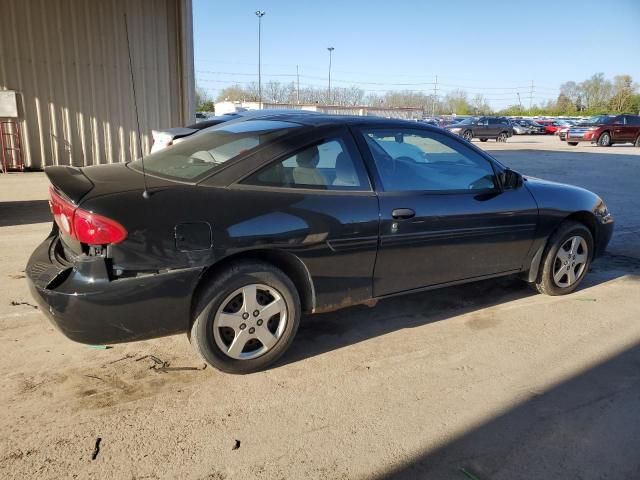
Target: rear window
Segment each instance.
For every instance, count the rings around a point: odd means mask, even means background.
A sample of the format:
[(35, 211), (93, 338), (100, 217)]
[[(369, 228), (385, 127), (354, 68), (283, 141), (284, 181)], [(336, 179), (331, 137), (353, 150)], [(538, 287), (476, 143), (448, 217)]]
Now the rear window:
[[(147, 173), (165, 178), (193, 182), (199, 181), (212, 173), (223, 164), (241, 154), (252, 150), (286, 134), (301, 125), (288, 122), (269, 120), (250, 120), (242, 122), (229, 124), (222, 124), (199, 132), (179, 143), (145, 157), (144, 166)], [(131, 167), (141, 172), (142, 164), (139, 159), (130, 163)]]

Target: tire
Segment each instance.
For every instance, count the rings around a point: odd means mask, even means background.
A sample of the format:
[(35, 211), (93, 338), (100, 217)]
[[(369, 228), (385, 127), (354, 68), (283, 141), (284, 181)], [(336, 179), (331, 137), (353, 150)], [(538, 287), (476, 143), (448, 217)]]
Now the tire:
[(465, 130), (462, 134), (462, 136), (466, 141), (471, 142), (473, 137), (473, 134), (471, 130)]
[(507, 140), (507, 134), (506, 132), (502, 132), (497, 136), (496, 141), (496, 142), (505, 143)]
[[(584, 224), (573, 221), (564, 221), (548, 240), (535, 284), (535, 288), (541, 293), (553, 296), (569, 294), (577, 288), (588, 271), (593, 256), (594, 244), (591, 232)], [(575, 281), (571, 281), (570, 271), (573, 271)], [(563, 258), (568, 260), (569, 264), (563, 263)], [(580, 240), (575, 244), (573, 243), (576, 238)], [(580, 262), (580, 258), (584, 258), (584, 262)], [(562, 248), (564, 254), (559, 253)], [(568, 246), (571, 251), (566, 251)]]
[(481, 138), (480, 141), (483, 142), (487, 142), (488, 139), (486, 138)]
[(599, 146), (607, 147), (611, 146), (611, 137), (609, 132), (603, 132), (598, 139), (597, 144)]
[[(299, 295), (294, 285), (287, 275), (270, 264), (252, 261), (234, 264), (207, 284), (198, 295), (194, 303), (194, 317), (189, 337), (191, 344), (206, 363), (224, 372), (236, 374), (245, 374), (260, 371), (272, 364), (285, 353), (293, 341), (300, 323), (301, 307)], [(282, 309), (268, 318), (260, 319), (260, 313), (266, 311), (265, 306), (270, 306), (269, 314), (275, 306)], [(255, 308), (256, 315), (252, 312), (242, 312), (247, 306)], [(245, 292), (252, 292), (255, 298), (246, 300)], [(263, 343), (258, 337), (267, 338), (267, 342)], [(233, 326), (220, 325), (223, 321)], [(271, 333), (271, 337), (265, 336), (267, 331)], [(273, 340), (273, 344), (266, 347)]]
[(640, 147), (640, 134), (636, 139), (634, 143), (635, 148), (636, 147)]
[(573, 146), (577, 146), (578, 144), (578, 142), (567, 142), (567, 144)]

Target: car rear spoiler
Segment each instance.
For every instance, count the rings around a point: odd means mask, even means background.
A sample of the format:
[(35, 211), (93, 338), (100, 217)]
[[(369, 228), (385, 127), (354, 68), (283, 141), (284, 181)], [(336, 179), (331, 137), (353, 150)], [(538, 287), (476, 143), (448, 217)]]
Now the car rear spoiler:
[(77, 205), (82, 198), (95, 186), (84, 174), (80, 168), (68, 166), (52, 166), (45, 169), (45, 173), (54, 187), (62, 194)]

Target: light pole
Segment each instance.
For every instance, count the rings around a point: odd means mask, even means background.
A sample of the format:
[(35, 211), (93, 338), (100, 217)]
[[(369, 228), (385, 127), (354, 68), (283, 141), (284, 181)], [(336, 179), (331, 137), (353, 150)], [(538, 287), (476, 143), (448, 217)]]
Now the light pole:
[(328, 86), (328, 104), (332, 103), (331, 102), (331, 74), (332, 54), (333, 50), (334, 52), (334, 47), (328, 47), (327, 49), (329, 52), (329, 65)]
[(258, 74), (259, 104), (259, 108), (262, 109), (262, 101), (261, 78), (261, 19), (265, 14), (265, 12), (259, 10), (254, 13), (258, 18), (258, 27), (259, 25), (258, 32)]

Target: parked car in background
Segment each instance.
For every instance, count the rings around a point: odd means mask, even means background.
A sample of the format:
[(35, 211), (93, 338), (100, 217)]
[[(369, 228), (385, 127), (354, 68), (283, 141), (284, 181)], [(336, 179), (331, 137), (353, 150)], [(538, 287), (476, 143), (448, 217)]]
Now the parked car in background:
[(531, 134), (546, 134), (544, 126), (530, 119), (516, 119), (511, 122), (516, 123), (521, 126), (529, 128)]
[(161, 130), (152, 130), (153, 143), (151, 148), (150, 153), (154, 153), (171, 145), (199, 131), (239, 117), (238, 114), (233, 113), (219, 116), (209, 117), (186, 127), (178, 127)]
[[(63, 334), (78, 342), (102, 345), (142, 340), (180, 333), (186, 334), (197, 353), (209, 364), (228, 373), (250, 373), (270, 366), (291, 347), (303, 313), (325, 312), (401, 294), (515, 274), (549, 296), (573, 293), (587, 274), (591, 261), (606, 250), (615, 223), (601, 197), (584, 189), (520, 175), (471, 144), (444, 130), (415, 122), (369, 117), (304, 115), (299, 112), (230, 121), (191, 136), (179, 144), (144, 158), (130, 163), (84, 167), (58, 166), (46, 168), (54, 226), (50, 234), (34, 251), (25, 269), (32, 295), (42, 311)], [(407, 157), (408, 144), (421, 155)]]
[(550, 135), (555, 134), (555, 133), (558, 129), (560, 125), (557, 120), (546, 119), (542, 119), (544, 120), (536, 120), (536, 122), (543, 126), (545, 130), (545, 133)]
[(511, 125), (513, 129), (514, 134), (519, 135), (531, 134), (533, 132), (532, 131), (531, 127), (522, 125), (518, 123), (515, 121), (511, 121)]
[(447, 130), (464, 138), (465, 140), (470, 141), (474, 138), (480, 139), (480, 141), (485, 142), (489, 139), (494, 139), (498, 142), (504, 142), (513, 135), (513, 128), (509, 121), (506, 117), (485, 117), (469, 118), (459, 123), (446, 126)]
[(418, 121), (420, 122), (429, 125), (433, 126), (438, 127), (440, 126), (440, 122), (437, 120), (433, 118), (426, 118)]
[(602, 115), (593, 117), (586, 122), (572, 127), (568, 130), (567, 137), (567, 143), (574, 146), (581, 142), (587, 142), (594, 143), (600, 146), (610, 146), (614, 144), (627, 143), (633, 143), (636, 147), (640, 147), (640, 116), (636, 115), (624, 115), (612, 116)]
[(186, 127), (178, 127), (161, 130), (152, 130), (153, 143), (150, 153), (154, 153), (175, 143), (177, 143), (187, 137), (207, 128), (218, 125), (222, 123), (241, 118), (256, 118), (277, 113), (287, 113), (316, 114), (317, 112), (303, 110), (287, 109), (272, 109), (250, 110), (243, 109), (238, 111), (224, 114), (219, 116), (208, 117)]
[(566, 139), (566, 134), (569, 128), (570, 128), (575, 125), (575, 122), (574, 122), (570, 120), (559, 120), (557, 121), (558, 125), (557, 130), (556, 129), (555, 135), (557, 135), (561, 141), (565, 141)]
[(559, 127), (556, 132), (556, 134), (561, 142), (566, 140), (566, 135), (569, 129), (572, 125), (566, 125)]

